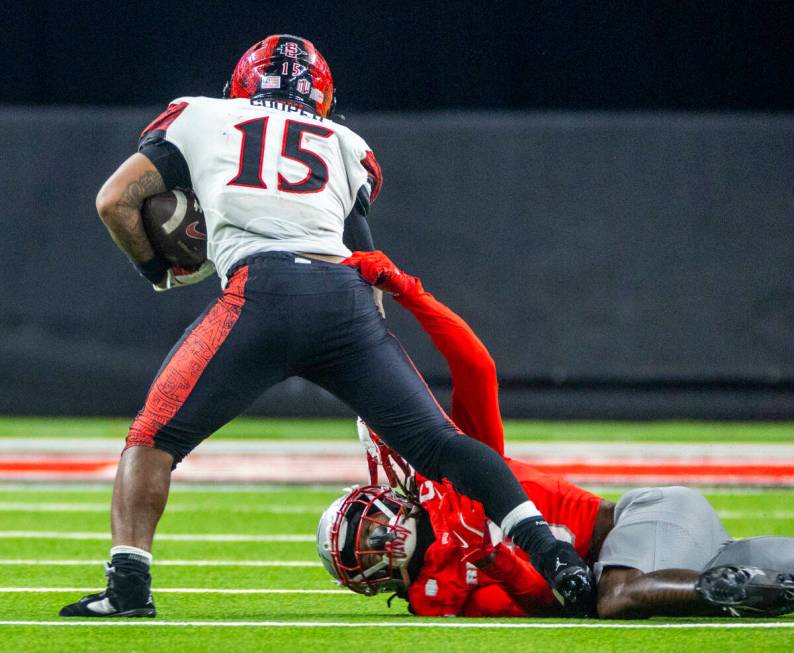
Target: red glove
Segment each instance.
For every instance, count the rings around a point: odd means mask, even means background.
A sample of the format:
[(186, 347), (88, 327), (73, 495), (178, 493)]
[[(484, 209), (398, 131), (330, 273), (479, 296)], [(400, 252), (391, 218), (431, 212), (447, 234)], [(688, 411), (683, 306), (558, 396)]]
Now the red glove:
[(448, 481), (443, 482), (448, 490), (444, 498), (448, 501), (446, 508), (447, 512), (446, 522), (451, 537), (455, 540), (462, 550), (462, 562), (476, 564), (489, 556), (493, 551), (494, 547), (491, 541), (487, 520), (482, 504), (456, 492)]
[(410, 293), (420, 284), (419, 279), (403, 272), (381, 251), (376, 250), (368, 252), (356, 251), (341, 263), (358, 268), (361, 275), (368, 283), (394, 295), (401, 295)]

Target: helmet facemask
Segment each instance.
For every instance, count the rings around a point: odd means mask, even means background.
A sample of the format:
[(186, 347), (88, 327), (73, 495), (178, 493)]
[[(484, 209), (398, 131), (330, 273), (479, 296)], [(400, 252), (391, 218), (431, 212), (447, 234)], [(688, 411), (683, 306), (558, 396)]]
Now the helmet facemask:
[(329, 509), (335, 511), (328, 533), (327, 549), (330, 556), (325, 565), (340, 584), (362, 594), (371, 595), (381, 592), (405, 590), (410, 582), (407, 567), (416, 546), (416, 507), (386, 486), (368, 486), (361, 488), (356, 488)]

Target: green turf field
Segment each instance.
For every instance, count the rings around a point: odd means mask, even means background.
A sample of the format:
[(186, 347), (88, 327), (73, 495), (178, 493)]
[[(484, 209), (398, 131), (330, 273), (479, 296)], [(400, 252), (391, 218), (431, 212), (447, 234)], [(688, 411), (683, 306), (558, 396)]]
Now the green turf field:
[[(794, 423), (780, 422), (673, 422), (667, 421), (645, 422), (547, 422), (524, 420), (505, 420), (505, 436), (508, 441), (629, 441), (682, 442), (729, 442), (794, 443)], [(281, 419), (248, 418), (242, 417), (235, 420), (216, 433), (212, 438), (285, 440), (308, 439), (350, 439), (356, 437), (353, 419)], [(0, 437), (31, 438), (43, 437), (124, 438), (132, 418), (44, 418), (6, 417), (0, 416)]]
[[(595, 621), (423, 619), (411, 617), (398, 599), (388, 609), (385, 597), (368, 598), (337, 591), (317, 562), (312, 539), (319, 513), (338, 494), (334, 488), (200, 487), (175, 487), (155, 546), (154, 588), (159, 617), (154, 620), (110, 620), (99, 626), (0, 625), (0, 651), (68, 651), (81, 650), (138, 651), (403, 651), (429, 649), (440, 651), (682, 651), (786, 651), (794, 644), (794, 615), (774, 620), (653, 620), (639, 624), (609, 623)], [(99, 562), (107, 557), (109, 487), (0, 484), (0, 621), (60, 621), (56, 615), (61, 605), (104, 583)], [(708, 495), (733, 535), (794, 534), (794, 490), (721, 490)], [(227, 536), (206, 541), (169, 539), (168, 535)], [(285, 590), (281, 593), (244, 593), (248, 590)], [(294, 593), (289, 590), (311, 590), (319, 593)]]
[[(71, 651), (92, 646), (117, 651), (401, 651), (422, 647), (443, 651), (644, 651), (697, 650), (740, 651), (789, 650), (794, 644), (794, 615), (776, 620), (653, 620), (641, 623), (607, 623), (598, 621), (422, 619), (412, 617), (399, 600), (388, 609), (385, 597), (366, 598), (336, 590), (317, 561), (312, 540), (319, 513), (342, 488), (225, 486), (175, 487), (155, 548), (154, 588), (159, 617), (154, 620), (107, 620), (91, 626), (14, 625), (7, 622), (71, 623), (55, 616), (63, 604), (104, 585), (100, 562), (107, 558), (110, 487), (105, 485), (0, 484), (0, 623), (0, 651)], [(506, 433), (508, 441), (794, 443), (794, 423), (602, 422), (555, 422), (507, 421)], [(794, 490), (744, 490), (723, 488), (709, 495), (733, 535), (773, 534), (794, 536)], [(356, 440), (352, 420), (302, 420), (240, 418), (220, 431), (214, 439)], [(123, 439), (130, 419), (53, 419), (0, 417), (0, 439), (101, 438)]]

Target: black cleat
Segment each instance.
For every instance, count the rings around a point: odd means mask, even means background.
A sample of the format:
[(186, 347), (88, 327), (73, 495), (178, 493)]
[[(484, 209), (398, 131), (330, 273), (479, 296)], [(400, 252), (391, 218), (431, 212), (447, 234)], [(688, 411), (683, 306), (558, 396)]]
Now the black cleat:
[(76, 602), (63, 607), (60, 611), (59, 616), (64, 617), (156, 617), (156, 611), (150, 592), (151, 582), (151, 575), (133, 572), (125, 573), (119, 571), (107, 564), (105, 572), (108, 579), (108, 587), (104, 592), (88, 595)]
[(560, 572), (554, 581), (552, 592), (562, 605), (567, 616), (584, 618), (596, 616), (596, 595), (595, 586), (591, 571), (587, 566), (583, 567), (568, 567)]
[(794, 612), (794, 574), (761, 569), (753, 567), (724, 566), (707, 569), (699, 578), (696, 584), (696, 591), (710, 604), (721, 607), (732, 616), (743, 617), (774, 617)]
[(556, 546), (537, 562), (533, 559), (532, 563), (540, 572), (549, 584), (555, 596), (563, 607), (566, 616), (577, 617), (594, 617), (596, 613), (596, 594), (595, 585), (591, 570), (568, 542), (557, 541)]

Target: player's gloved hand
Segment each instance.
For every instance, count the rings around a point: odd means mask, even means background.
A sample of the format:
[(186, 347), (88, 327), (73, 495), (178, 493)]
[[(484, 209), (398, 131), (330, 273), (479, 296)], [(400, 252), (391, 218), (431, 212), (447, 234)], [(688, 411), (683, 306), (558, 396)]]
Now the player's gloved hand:
[(556, 540), (556, 544), (541, 557), (535, 558), (531, 561), (533, 565), (547, 581), (557, 599), (562, 605), (567, 616), (578, 617), (596, 616), (596, 589), (594, 580), (591, 570), (574, 549), (572, 545), (567, 542)]
[(462, 562), (476, 565), (490, 556), (494, 548), (490, 535), (487, 520), (483, 506), (478, 502), (457, 493), (449, 483), (445, 480), (446, 491), (446, 525), (451, 537), (455, 540), (462, 550)]
[(368, 283), (394, 295), (400, 295), (409, 293), (415, 290), (420, 283), (419, 279), (403, 272), (381, 251), (375, 250), (368, 252), (355, 251), (351, 256), (344, 260), (342, 264), (350, 265), (357, 268), (362, 276)]
[(172, 266), (168, 269), (164, 278), (158, 283), (153, 285), (155, 292), (161, 292), (197, 283), (212, 275), (215, 271), (215, 266), (211, 261), (207, 260), (198, 267), (186, 267)]

